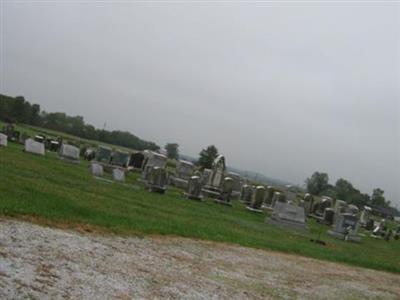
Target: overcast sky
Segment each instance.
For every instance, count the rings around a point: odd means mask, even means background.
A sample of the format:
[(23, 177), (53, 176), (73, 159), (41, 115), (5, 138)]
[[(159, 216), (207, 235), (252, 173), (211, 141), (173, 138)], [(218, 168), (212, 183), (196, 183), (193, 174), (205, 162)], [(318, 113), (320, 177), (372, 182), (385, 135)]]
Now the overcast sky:
[(162, 146), (167, 142), (179, 142), (181, 152), (196, 157), (203, 147), (214, 143), (226, 157), (228, 165), (254, 171), (300, 184), (316, 170), (327, 172), (333, 184), (339, 176), (347, 179), (364, 192), (371, 193), (374, 187), (384, 188), (387, 198), (400, 205), (400, 3), (361, 3), (261, 2), (188, 3), (178, 2), (126, 3), (66, 3), (45, 2), (15, 3), (3, 1), (1, 15), (1, 93), (24, 96), (28, 101), (40, 104), (45, 111), (61, 111), (73, 115), (82, 115), (88, 123), (101, 128), (106, 121), (107, 129), (128, 130), (142, 138), (154, 141)]

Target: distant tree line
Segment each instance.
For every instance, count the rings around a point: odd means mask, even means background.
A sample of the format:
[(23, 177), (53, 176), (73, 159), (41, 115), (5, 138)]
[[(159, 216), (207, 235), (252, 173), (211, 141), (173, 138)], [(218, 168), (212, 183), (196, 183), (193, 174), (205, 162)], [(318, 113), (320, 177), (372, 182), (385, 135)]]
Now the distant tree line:
[(13, 97), (0, 94), (0, 119), (5, 122), (14, 123), (22, 123), (46, 128), (59, 131), (80, 137), (81, 138), (89, 139), (126, 147), (138, 150), (158, 150), (159, 146), (152, 142), (142, 140), (130, 132), (117, 130), (109, 131), (101, 129), (97, 129), (93, 126), (85, 123), (83, 116), (75, 116), (73, 117), (61, 112), (49, 113), (40, 110), (39, 104), (32, 104), (25, 100), (23, 96)]
[(328, 196), (345, 201), (350, 204), (353, 204), (359, 207), (366, 205), (370, 205), (384, 207), (390, 207), (391, 202), (385, 199), (383, 190), (379, 188), (374, 189), (371, 196), (367, 194), (361, 192), (352, 185), (352, 183), (345, 179), (340, 178), (336, 181), (335, 185), (329, 184), (329, 177), (327, 173), (318, 172), (314, 172), (311, 177), (306, 179), (307, 191), (312, 194), (317, 195), (324, 195)]

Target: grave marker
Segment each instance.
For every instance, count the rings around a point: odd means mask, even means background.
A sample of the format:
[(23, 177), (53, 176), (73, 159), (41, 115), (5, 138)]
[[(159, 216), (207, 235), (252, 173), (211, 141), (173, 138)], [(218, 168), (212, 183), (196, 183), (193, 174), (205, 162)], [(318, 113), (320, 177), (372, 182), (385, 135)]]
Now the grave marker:
[(39, 155), (45, 155), (45, 149), (44, 144), (33, 140), (33, 139), (30, 138), (25, 140), (25, 144), (24, 151), (27, 152)]

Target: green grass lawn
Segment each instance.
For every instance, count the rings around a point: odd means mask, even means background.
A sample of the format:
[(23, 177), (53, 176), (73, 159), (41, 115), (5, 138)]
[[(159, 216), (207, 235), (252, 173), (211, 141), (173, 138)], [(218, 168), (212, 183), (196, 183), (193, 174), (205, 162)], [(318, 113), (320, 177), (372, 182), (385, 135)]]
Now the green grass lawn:
[[(238, 244), (254, 248), (269, 249), (332, 261), (400, 273), (400, 241), (387, 242), (366, 237), (359, 244), (355, 244), (333, 239), (326, 235), (327, 227), (309, 221), (310, 234), (297, 233), (277, 228), (265, 223), (265, 215), (250, 213), (241, 204), (236, 202), (233, 207), (227, 207), (216, 204), (209, 200), (203, 203), (187, 200), (181, 196), (181, 192), (175, 189), (168, 190), (165, 195), (155, 194), (149, 192), (137, 183), (138, 173), (129, 173), (126, 183), (109, 183), (95, 179), (90, 175), (87, 162), (81, 161), (81, 165), (75, 165), (59, 160), (56, 154), (47, 152), (44, 157), (22, 152), (22, 145), (10, 143), (8, 147), (0, 149), (0, 214), (15, 217), (23, 216), (56, 223), (58, 222), (73, 227), (77, 225), (88, 225), (123, 235), (130, 234), (138, 235), (149, 234), (174, 235)], [(325, 247), (311, 243), (310, 238), (315, 236), (322, 229), (322, 239), (328, 243)]]
[[(47, 136), (45, 137), (50, 137), (54, 138), (61, 137), (65, 140), (72, 141), (81, 145), (86, 145), (92, 147), (96, 147), (99, 145), (107, 146), (111, 148), (118, 149), (125, 151), (130, 151), (135, 150), (121, 146), (118, 146), (98, 141), (86, 139), (71, 135), (66, 133), (53, 130), (45, 128), (33, 126), (34, 125), (20, 124), (15, 125), (15, 130), (20, 131), (21, 135), (24, 132), (31, 137), (35, 137), (33, 136), (40, 134)], [(4, 122), (0, 121), (0, 130), (5, 124)]]

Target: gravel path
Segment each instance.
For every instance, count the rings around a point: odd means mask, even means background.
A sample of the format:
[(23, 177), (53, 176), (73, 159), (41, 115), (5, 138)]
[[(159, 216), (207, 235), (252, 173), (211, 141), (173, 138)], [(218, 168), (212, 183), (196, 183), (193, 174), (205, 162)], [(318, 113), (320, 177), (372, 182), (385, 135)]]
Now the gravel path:
[(375, 299), (400, 299), (400, 275), (353, 267), (296, 256), (218, 243), (171, 237), (122, 238), (122, 237), (87, 234), (43, 227), (20, 221), (0, 218), (0, 299), (71, 299), (242, 299)]

